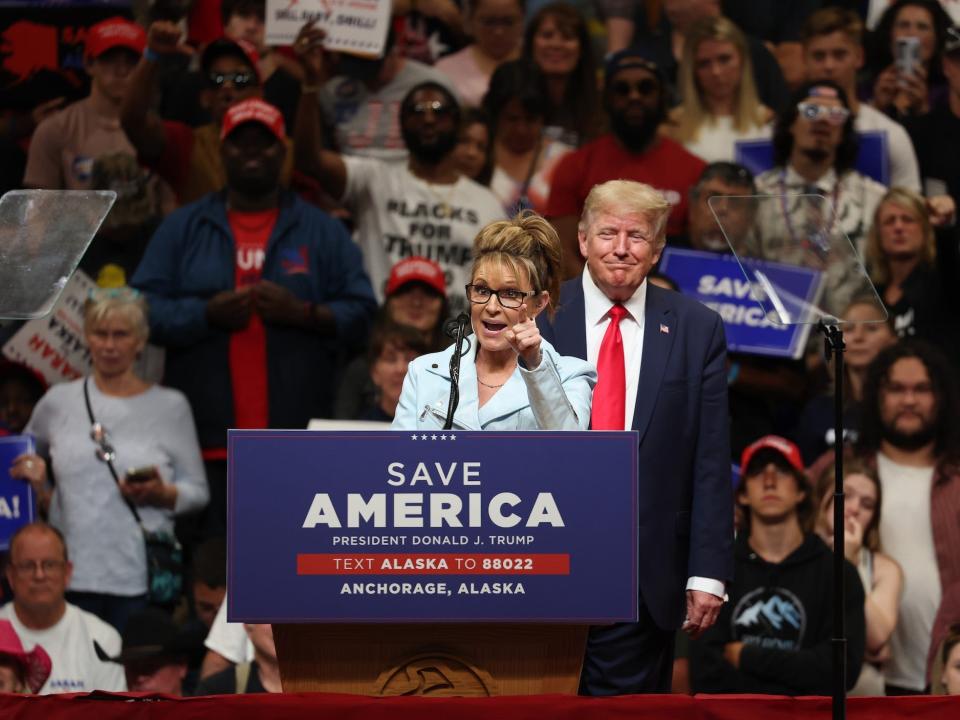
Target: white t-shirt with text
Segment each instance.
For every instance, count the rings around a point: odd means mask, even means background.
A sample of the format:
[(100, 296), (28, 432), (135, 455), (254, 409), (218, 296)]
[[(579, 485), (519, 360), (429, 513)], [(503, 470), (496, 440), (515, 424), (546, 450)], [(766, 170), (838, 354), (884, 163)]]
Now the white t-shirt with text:
[(96, 654), (93, 644), (95, 640), (109, 656), (114, 657), (121, 652), (121, 637), (114, 628), (96, 616), (69, 603), (61, 620), (50, 628), (43, 630), (28, 629), (19, 621), (14, 608), (15, 603), (11, 602), (0, 608), (0, 619), (9, 620), (27, 651), (40, 644), (52, 660), (52, 673), (38, 694), (51, 694), (99, 691), (122, 692), (127, 690), (123, 666), (117, 663), (101, 661)]
[(365, 266), (379, 301), (383, 301), (386, 282), (393, 264), (409, 256), (422, 256), (436, 261), (444, 271), (453, 315), (466, 308), (464, 286), (471, 281), (472, 247), (477, 233), (490, 222), (504, 219), (504, 211), (496, 196), (489, 190), (463, 175), (454, 184), (430, 184), (413, 175), (406, 166), (365, 158), (342, 156), (347, 169), (347, 186), (342, 200), (354, 211), (356, 224), (354, 238), (362, 249)]

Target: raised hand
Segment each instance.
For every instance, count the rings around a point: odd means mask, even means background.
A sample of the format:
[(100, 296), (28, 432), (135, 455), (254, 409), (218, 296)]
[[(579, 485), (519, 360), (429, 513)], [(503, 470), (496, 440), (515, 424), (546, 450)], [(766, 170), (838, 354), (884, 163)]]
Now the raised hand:
[(528, 317), (526, 302), (520, 306), (519, 321), (503, 335), (511, 347), (523, 360), (527, 368), (532, 370), (538, 367), (541, 361), (541, 335), (534, 319)]
[(851, 516), (845, 519), (844, 528), (844, 555), (852, 564), (857, 565), (859, 562), (859, 555), (863, 542), (864, 529), (862, 525), (856, 518)]
[(147, 45), (149, 49), (160, 55), (182, 54), (187, 55), (194, 55), (194, 49), (182, 41), (183, 33), (177, 24), (169, 21), (159, 20), (150, 24), (147, 33)]
[(326, 35), (325, 30), (316, 26), (315, 21), (309, 21), (301, 28), (293, 45), (294, 51), (305, 71), (305, 81), (309, 84), (315, 84), (324, 81), (328, 74), (327, 54), (323, 45)]

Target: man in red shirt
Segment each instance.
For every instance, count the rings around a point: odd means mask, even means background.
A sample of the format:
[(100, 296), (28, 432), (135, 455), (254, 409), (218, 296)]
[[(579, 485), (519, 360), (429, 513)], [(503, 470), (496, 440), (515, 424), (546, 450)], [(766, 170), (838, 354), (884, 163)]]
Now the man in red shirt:
[(629, 179), (648, 184), (660, 191), (673, 206), (667, 225), (667, 237), (677, 236), (685, 231), (688, 191), (696, 182), (706, 164), (674, 141), (657, 135), (657, 128), (665, 118), (666, 100), (662, 77), (656, 65), (636, 49), (626, 49), (611, 56), (606, 65), (604, 103), (610, 119), (611, 131), (563, 158), (557, 166), (546, 213), (560, 236), (564, 251), (564, 270), (567, 277), (581, 274), (583, 264), (577, 240), (578, 222), (584, 201), (593, 186), (614, 179)]

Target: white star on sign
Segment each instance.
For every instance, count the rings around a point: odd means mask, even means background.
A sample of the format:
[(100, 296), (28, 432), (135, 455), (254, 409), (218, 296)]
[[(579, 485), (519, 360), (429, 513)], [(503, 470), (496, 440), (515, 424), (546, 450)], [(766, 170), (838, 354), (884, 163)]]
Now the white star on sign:
[(442, 441), (447, 439), (447, 436), (445, 434), (441, 434), (440, 438)]
[(456, 440), (456, 436), (453, 434), (452, 434), (449, 436), (451, 440)]
[(432, 440), (436, 440), (437, 439), (437, 435), (435, 434), (434, 433), (431, 437)]
[(418, 435), (414, 434), (411, 436), (412, 440), (417, 440)]
[(422, 434), (421, 437), (422, 440), (426, 440), (427, 439), (427, 435), (426, 434)]

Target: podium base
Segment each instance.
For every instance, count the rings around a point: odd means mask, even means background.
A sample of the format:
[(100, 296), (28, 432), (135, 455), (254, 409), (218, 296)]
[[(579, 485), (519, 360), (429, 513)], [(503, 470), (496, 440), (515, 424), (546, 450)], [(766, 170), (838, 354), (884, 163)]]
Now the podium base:
[(550, 694), (577, 694), (588, 625), (475, 624), (297, 624), (273, 625), (284, 692), (324, 692), (379, 696), (420, 695), (439, 697)]

